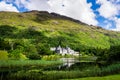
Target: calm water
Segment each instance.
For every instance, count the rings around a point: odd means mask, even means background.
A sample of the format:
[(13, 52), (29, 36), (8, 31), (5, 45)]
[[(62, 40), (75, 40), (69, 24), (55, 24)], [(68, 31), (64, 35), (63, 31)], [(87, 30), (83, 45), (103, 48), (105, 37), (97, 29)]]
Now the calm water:
[(5, 76), (6, 75), (15, 73), (19, 71), (26, 70), (24, 71), (36, 69), (44, 71), (51, 71), (55, 70), (60, 71), (72, 71), (73, 70), (86, 71), (90, 70), (94, 68), (100, 68), (101, 66), (101, 64), (96, 63), (93, 61), (88, 61), (90, 62), (86, 61), (83, 61), (79, 59), (73, 58), (62, 58), (59, 60), (63, 61), (63, 64), (58, 65), (54, 66), (50, 66), (39, 68), (41, 67), (30, 68), (32, 67), (28, 68), (30, 67), (20, 68), (10, 69), (6, 69), (4, 70), (0, 69), (0, 76)]
[(59, 60), (63, 61), (63, 64), (51, 67), (45, 68), (43, 69), (48, 71), (49, 70), (86, 70), (94, 68), (99, 68), (97, 67), (101, 68), (99, 67), (104, 66), (102, 64), (98, 63), (95, 62), (95, 59), (91, 61), (86, 61), (88, 60), (84, 61), (86, 60), (83, 61), (79, 59), (73, 58), (62, 58)]

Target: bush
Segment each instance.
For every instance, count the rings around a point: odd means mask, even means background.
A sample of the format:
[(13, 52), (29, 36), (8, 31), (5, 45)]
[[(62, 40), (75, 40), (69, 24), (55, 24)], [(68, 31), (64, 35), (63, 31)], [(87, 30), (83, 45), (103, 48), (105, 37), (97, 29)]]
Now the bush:
[(36, 60), (41, 59), (40, 55), (36, 53), (32, 53), (28, 55), (28, 58), (34, 60)]
[(28, 58), (23, 54), (21, 52), (19, 49), (15, 49), (15, 50), (10, 51), (9, 58), (12, 59), (20, 59), (24, 60)]
[(32, 44), (31, 44), (27, 46), (24, 53), (29, 59), (31, 59), (35, 60), (40, 59), (40, 55), (38, 54), (36, 46)]
[(7, 51), (4, 51), (0, 50), (0, 60), (7, 60), (8, 59), (8, 55)]
[(25, 57), (27, 56), (21, 53), (20, 54), (20, 59), (25, 60), (29, 58)]
[(16, 49), (15, 50), (11, 50), (9, 56), (10, 59), (20, 59), (20, 52), (21, 54), (20, 50)]
[(42, 59), (43, 60), (57, 60), (61, 57), (58, 55), (45, 55), (47, 56), (43, 56)]

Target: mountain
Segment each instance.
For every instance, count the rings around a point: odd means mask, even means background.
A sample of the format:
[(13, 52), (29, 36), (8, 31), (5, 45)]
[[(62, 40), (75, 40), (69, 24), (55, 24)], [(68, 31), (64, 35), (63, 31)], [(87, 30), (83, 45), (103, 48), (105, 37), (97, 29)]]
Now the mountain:
[[(44, 45), (46, 48), (60, 45), (64, 47), (66, 46), (70, 46), (72, 49), (79, 50), (79, 51), (91, 48), (103, 48), (101, 49), (109, 48), (111, 44), (112, 45), (119, 45), (120, 43), (120, 32), (117, 32), (103, 29), (103, 28), (96, 26), (88, 25), (78, 20), (73, 19), (65, 16), (54, 13), (49, 13), (45, 11), (31, 11), (27, 12), (20, 13), (12, 12), (0, 12), (0, 34), (1, 44), (0, 48), (2, 49), (6, 48), (4, 49), (14, 48), (15, 50), (19, 46), (26, 47), (23, 44), (36, 46), (36, 44)], [(6, 44), (8, 43), (9, 47), (9, 48), (4, 47), (5, 45), (5, 44), (3, 44), (2, 40), (6, 41)], [(9, 44), (13, 41), (13, 45)]]

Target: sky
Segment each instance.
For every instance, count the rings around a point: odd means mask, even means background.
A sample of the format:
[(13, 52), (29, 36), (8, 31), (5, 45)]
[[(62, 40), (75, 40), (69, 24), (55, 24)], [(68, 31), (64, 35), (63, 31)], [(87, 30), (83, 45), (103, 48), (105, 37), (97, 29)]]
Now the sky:
[(111, 30), (120, 31), (120, 0), (0, 0), (0, 11), (5, 11), (22, 12), (34, 10), (44, 11), (53, 12), (70, 17), (81, 21), (90, 25), (100, 26), (106, 29)]

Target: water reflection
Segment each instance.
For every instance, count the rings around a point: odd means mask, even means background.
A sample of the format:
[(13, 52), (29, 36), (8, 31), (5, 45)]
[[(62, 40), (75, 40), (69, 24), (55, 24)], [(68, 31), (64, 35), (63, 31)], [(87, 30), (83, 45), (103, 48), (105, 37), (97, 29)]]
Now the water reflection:
[(63, 68), (64, 67), (69, 68), (76, 63), (80, 61), (79, 60), (75, 58), (62, 58), (59, 60), (63, 61), (63, 64), (61, 65), (59, 65), (59, 69)]
[(88, 58), (83, 58), (83, 61), (82, 58), (78, 59), (79, 58), (62, 58), (59, 60), (63, 61), (63, 64), (60, 65), (55, 68), (54, 66), (54, 69), (59, 70), (87, 70), (88, 68), (91, 69), (95, 67), (100, 67), (99, 63), (97, 63), (95, 62), (97, 58), (95, 57), (92, 57)]

